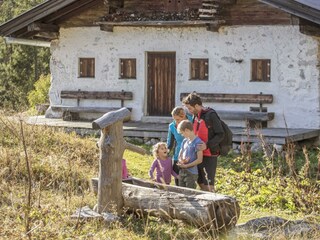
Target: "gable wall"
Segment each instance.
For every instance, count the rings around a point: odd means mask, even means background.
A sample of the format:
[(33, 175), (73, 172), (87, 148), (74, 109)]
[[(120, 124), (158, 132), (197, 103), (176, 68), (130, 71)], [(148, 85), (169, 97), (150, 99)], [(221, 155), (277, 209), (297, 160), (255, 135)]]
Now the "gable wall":
[[(144, 114), (146, 95), (146, 84), (145, 56), (147, 51), (176, 51), (176, 104), (180, 105), (179, 93), (195, 91), (200, 92), (231, 93), (257, 93), (274, 94), (274, 103), (266, 105), (269, 111), (275, 112), (275, 119), (267, 124), (270, 127), (309, 128), (319, 128), (319, 70), (316, 66), (319, 62), (319, 41), (300, 33), (297, 26), (250, 26), (245, 27), (227, 27), (217, 32), (210, 32), (202, 28), (155, 28), (115, 27), (113, 32), (104, 32), (96, 28), (77, 28), (61, 29), (60, 39), (52, 44), (52, 58), (51, 62), (52, 84), (50, 91), (51, 104), (61, 104), (59, 94), (61, 90), (116, 90), (134, 91), (134, 100), (125, 102), (125, 107), (133, 107), (132, 120), (140, 120)], [(250, 62), (251, 58), (271, 58), (271, 82), (250, 82)], [(209, 81), (188, 81), (189, 75), (189, 58), (209, 58)], [(119, 80), (119, 58), (137, 58), (137, 80)], [(78, 57), (96, 57), (96, 77), (92, 79), (78, 78)], [(243, 104), (217, 103), (213, 105), (204, 103), (218, 109), (229, 110), (243, 110), (248, 111), (250, 106), (258, 106), (253, 104)], [(107, 101), (99, 101), (82, 100), (81, 105), (100, 106)], [(234, 126), (243, 126), (243, 122), (228, 122)], [(110, 101), (108, 105), (120, 106), (118, 101)], [(69, 105), (76, 104), (76, 100), (62, 102)], [(234, 60), (243, 60), (239, 64)]]
[(286, 12), (271, 6), (263, 3), (256, 0), (237, 0), (237, 3), (229, 6), (225, 8), (225, 11), (221, 14), (225, 14), (222, 19), (226, 20), (226, 25), (272, 25), (276, 24), (277, 25), (282, 24), (291, 25), (294, 20), (296, 23), (296, 19)]
[[(91, 3), (95, 5), (84, 10), (80, 9), (78, 11), (76, 10), (70, 13), (63, 17), (59, 17), (55, 22), (61, 26), (59, 27), (77, 27), (90, 26), (95, 25), (95, 22), (97, 22), (101, 21), (101, 17), (107, 15), (109, 10), (106, 4), (101, 0), (97, 0)], [(50, 16), (47, 18), (50, 19)], [(59, 12), (55, 13), (58, 14)]]

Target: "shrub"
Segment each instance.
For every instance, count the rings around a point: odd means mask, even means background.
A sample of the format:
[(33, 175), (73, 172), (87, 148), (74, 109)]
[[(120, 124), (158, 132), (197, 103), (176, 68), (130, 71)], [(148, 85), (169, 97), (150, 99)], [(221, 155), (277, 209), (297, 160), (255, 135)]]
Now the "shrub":
[(28, 93), (28, 100), (30, 107), (34, 109), (37, 104), (44, 104), (49, 102), (49, 98), (48, 94), (50, 86), (50, 81), (51, 75), (50, 74), (46, 75), (41, 75), (39, 79), (39, 80), (36, 81), (34, 85), (35, 89)]

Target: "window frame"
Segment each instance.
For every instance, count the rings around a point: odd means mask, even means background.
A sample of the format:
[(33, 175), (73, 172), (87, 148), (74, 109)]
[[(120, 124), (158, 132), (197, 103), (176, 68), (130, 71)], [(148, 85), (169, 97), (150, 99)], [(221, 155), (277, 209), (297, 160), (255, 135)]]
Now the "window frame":
[(95, 78), (95, 58), (91, 58), (87, 57), (88, 58), (79, 58), (78, 73), (78, 77), (81, 78)]
[(271, 82), (271, 59), (251, 59), (251, 71), (250, 82)]
[[(208, 81), (209, 79), (209, 58), (190, 58), (189, 65), (189, 80), (196, 81)], [(201, 68), (204, 68), (204, 72), (203, 77), (201, 75)], [(201, 65), (203, 62), (205, 66), (201, 66)], [(195, 69), (193, 68), (197, 68), (200, 70)]]
[[(120, 58), (119, 61), (119, 79), (137, 79), (137, 63), (136, 58)], [(127, 66), (131, 64), (134, 66)], [(130, 68), (132, 68), (132, 70), (127, 70)]]

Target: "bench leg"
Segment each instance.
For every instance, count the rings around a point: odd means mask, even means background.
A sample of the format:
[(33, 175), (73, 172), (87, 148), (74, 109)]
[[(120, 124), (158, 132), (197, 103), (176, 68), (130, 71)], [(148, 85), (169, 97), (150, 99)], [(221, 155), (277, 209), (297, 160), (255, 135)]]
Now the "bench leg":
[(68, 111), (64, 111), (62, 117), (64, 121), (75, 121), (80, 119), (79, 117), (79, 113), (70, 112)]

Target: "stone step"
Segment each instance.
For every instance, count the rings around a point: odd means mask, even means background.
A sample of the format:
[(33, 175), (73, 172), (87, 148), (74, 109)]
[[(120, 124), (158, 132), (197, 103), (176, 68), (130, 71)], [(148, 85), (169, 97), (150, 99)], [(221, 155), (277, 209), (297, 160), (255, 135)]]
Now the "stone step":
[(168, 124), (172, 122), (173, 120), (171, 116), (170, 117), (150, 116), (143, 116), (141, 120), (142, 122), (149, 123), (164, 123)]

